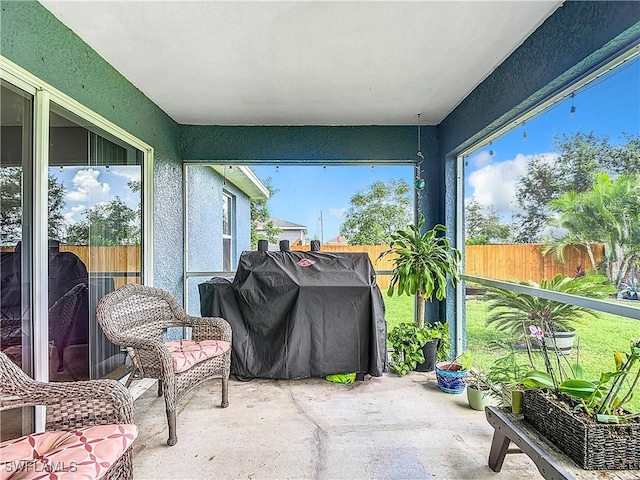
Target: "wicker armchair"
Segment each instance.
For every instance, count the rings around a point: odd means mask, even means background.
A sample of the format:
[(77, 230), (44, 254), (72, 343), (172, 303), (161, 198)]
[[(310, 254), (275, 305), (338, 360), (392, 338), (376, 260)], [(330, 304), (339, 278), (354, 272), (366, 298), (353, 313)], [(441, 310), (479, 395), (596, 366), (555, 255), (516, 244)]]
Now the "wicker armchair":
[[(127, 389), (120, 383), (114, 380), (98, 380), (58, 383), (46, 383), (36, 381), (27, 375), (4, 354), (0, 352), (0, 411), (21, 407), (46, 406), (46, 431), (67, 430), (97, 425), (120, 424), (133, 424), (133, 399)], [(132, 448), (128, 448), (124, 453), (108, 470), (102, 478), (110, 480), (133, 478)]]
[[(133, 376), (158, 379), (158, 395), (164, 394), (169, 433), (167, 444), (171, 446), (177, 444), (176, 423), (176, 405), (187, 392), (202, 382), (212, 378), (221, 378), (222, 388), (222, 408), (228, 407), (228, 380), (230, 372), (231, 340), (231, 329), (229, 324), (222, 318), (188, 316), (171, 294), (160, 289), (136, 284), (127, 284), (104, 296), (98, 304), (97, 313), (98, 322), (109, 340), (118, 345), (126, 347), (130, 354), (134, 365)], [(176, 367), (176, 354), (163, 339), (163, 331), (168, 327), (191, 327), (191, 343), (208, 341), (217, 344), (224, 344), (224, 351), (193, 364), (183, 371)], [(179, 350), (183, 342), (169, 342), (179, 344)]]

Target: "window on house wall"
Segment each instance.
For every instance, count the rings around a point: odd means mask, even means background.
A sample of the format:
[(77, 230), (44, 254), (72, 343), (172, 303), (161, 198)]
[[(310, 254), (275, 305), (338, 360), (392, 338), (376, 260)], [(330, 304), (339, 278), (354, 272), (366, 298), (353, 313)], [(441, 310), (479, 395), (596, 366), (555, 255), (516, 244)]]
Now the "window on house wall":
[(232, 271), (233, 243), (233, 230), (234, 220), (233, 197), (229, 194), (225, 192), (222, 196), (222, 227), (223, 249), (223, 271)]
[[(521, 121), (509, 131), (464, 156), (464, 193), (466, 260), (466, 274), (501, 280), (539, 281), (560, 274), (574, 276), (590, 271), (604, 273), (615, 286), (638, 274), (638, 260), (633, 239), (620, 239), (623, 243), (608, 245), (611, 251), (622, 249), (624, 255), (616, 259), (606, 257), (605, 245), (608, 240), (616, 241), (607, 231), (632, 231), (614, 223), (605, 226), (604, 218), (614, 219), (604, 211), (594, 211), (591, 222), (574, 207), (582, 204), (586, 208), (606, 208), (597, 202), (591, 205), (593, 195), (610, 182), (618, 182), (630, 176), (636, 179), (640, 169), (638, 162), (640, 138), (640, 104), (635, 100), (640, 94), (640, 57), (635, 57), (588, 83), (574, 87), (536, 116)], [(615, 210), (625, 202), (608, 206)]]

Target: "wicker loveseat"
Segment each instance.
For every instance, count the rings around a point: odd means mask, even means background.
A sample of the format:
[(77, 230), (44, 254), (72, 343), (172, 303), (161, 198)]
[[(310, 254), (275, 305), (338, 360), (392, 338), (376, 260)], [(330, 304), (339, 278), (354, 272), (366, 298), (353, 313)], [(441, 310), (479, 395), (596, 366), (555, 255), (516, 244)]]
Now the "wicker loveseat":
[[(228, 381), (230, 370), (231, 348), (231, 327), (224, 319), (215, 317), (197, 317), (188, 315), (171, 294), (161, 289), (135, 284), (127, 284), (104, 296), (98, 304), (97, 313), (98, 322), (109, 340), (118, 345), (126, 347), (133, 361), (134, 369), (130, 378), (137, 377), (158, 379), (158, 395), (164, 394), (169, 433), (167, 444), (171, 446), (177, 444), (176, 423), (176, 405), (187, 392), (201, 383), (212, 378), (221, 378), (221, 408), (228, 407)], [(190, 339), (169, 342), (164, 339), (164, 333), (168, 327), (183, 327)]]
[(83, 478), (116, 480), (133, 478), (132, 452), (131, 445), (137, 435), (137, 429), (133, 422), (133, 399), (127, 389), (116, 380), (98, 380), (62, 383), (46, 383), (36, 381), (28, 376), (4, 354), (0, 352), (0, 411), (23, 407), (46, 406), (46, 431), (6, 441), (0, 444), (0, 467), (3, 479), (53, 478), (64, 479)]

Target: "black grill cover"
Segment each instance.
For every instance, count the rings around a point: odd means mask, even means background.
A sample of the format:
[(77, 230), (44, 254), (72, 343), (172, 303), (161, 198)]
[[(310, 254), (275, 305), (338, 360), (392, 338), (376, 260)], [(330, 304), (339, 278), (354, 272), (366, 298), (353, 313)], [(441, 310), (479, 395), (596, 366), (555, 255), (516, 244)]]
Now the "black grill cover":
[(246, 378), (290, 378), (323, 377), (329, 374), (358, 372), (380, 377), (386, 366), (386, 326), (382, 296), (376, 283), (374, 270), (367, 253), (340, 253), (288, 251), (284, 252), (243, 252), (233, 281), (217, 276), (199, 285), (201, 316), (221, 316), (230, 323), (233, 334), (232, 374)]

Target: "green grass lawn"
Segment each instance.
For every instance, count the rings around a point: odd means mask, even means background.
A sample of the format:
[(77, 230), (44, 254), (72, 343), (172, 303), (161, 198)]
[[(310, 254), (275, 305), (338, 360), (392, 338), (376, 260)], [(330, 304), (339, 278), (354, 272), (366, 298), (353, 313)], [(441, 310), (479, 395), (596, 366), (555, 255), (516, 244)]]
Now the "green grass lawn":
[[(585, 371), (588, 379), (598, 379), (601, 372), (614, 370), (613, 350), (627, 351), (631, 339), (640, 337), (640, 321), (595, 311), (597, 317), (585, 316), (585, 323), (576, 327), (577, 336), (576, 341), (579, 345), (579, 349), (574, 348), (572, 354), (568, 356), (573, 364), (576, 360), (576, 352), (579, 352), (579, 362)], [(485, 325), (487, 315), (487, 303), (481, 300), (470, 300), (466, 302), (467, 316), (467, 346), (473, 357), (475, 367), (486, 371), (501, 352), (492, 347), (492, 343), (497, 340), (509, 340), (505, 334)], [(389, 331), (399, 323), (413, 320), (414, 298), (405, 295), (389, 297), (383, 290), (386, 312), (387, 327)], [(627, 407), (631, 411), (640, 412), (640, 388)], [(527, 362), (525, 351), (517, 353), (523, 364)]]

